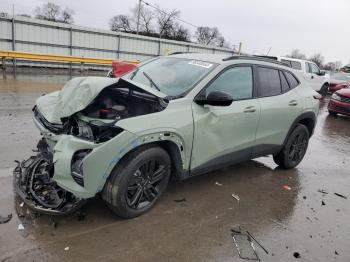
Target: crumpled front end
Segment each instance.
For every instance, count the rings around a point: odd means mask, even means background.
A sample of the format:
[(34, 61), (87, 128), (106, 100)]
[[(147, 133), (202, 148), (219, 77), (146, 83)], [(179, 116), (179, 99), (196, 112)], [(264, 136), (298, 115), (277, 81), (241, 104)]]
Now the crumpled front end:
[(85, 202), (85, 200), (79, 198), (57, 185), (57, 184), (53, 179), (54, 173), (53, 154), (48, 150), (48, 146), (45, 140), (43, 139), (38, 142), (38, 151), (36, 155), (32, 156), (28, 159), (21, 162), (17, 161), (17, 166), (14, 170), (14, 189), (27, 205), (36, 210), (43, 213), (60, 215), (61, 214), (66, 214), (71, 213), (80, 208)]

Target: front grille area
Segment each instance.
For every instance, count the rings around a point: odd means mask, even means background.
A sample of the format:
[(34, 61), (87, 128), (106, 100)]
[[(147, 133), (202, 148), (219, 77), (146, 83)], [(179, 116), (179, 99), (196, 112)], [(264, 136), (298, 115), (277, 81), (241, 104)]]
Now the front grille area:
[(46, 120), (44, 116), (40, 113), (36, 106), (33, 109), (35, 119), (43, 126), (50, 131), (56, 134), (62, 133), (64, 128), (63, 125), (50, 123), (50, 122)]
[(341, 99), (341, 102), (348, 103), (350, 104), (350, 97), (346, 97), (346, 96), (339, 95)]

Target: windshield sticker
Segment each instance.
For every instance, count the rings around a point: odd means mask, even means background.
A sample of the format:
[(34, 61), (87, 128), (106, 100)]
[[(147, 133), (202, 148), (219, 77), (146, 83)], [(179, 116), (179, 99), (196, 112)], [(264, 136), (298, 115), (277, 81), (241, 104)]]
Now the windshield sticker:
[(210, 68), (213, 64), (201, 61), (193, 60), (192, 60), (187, 64), (189, 64), (202, 67), (206, 68)]

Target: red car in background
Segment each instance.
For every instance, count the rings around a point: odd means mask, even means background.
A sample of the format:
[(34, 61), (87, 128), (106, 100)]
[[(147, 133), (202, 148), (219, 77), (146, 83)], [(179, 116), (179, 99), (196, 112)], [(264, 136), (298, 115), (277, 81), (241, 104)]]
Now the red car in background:
[(112, 69), (108, 72), (107, 77), (110, 77), (117, 78), (130, 71), (137, 67), (137, 64), (123, 61), (113, 61), (112, 64)]
[(335, 73), (330, 76), (330, 81), (329, 92), (334, 93), (334, 92), (343, 88), (348, 88), (346, 87), (350, 86), (350, 73), (345, 73), (339, 72), (341, 73)]
[(330, 100), (328, 104), (328, 110), (330, 115), (334, 115), (341, 114), (345, 115), (350, 116), (350, 88), (343, 88), (333, 93)]

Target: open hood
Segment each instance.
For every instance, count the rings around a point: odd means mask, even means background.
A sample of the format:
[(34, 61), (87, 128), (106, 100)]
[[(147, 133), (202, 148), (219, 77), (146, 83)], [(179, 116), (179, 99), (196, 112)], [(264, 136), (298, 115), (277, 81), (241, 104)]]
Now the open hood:
[(86, 108), (98, 95), (104, 89), (113, 85), (117, 88), (126, 85), (130, 88), (136, 91), (145, 92), (160, 98), (165, 98), (166, 95), (150, 87), (127, 79), (102, 77), (76, 77), (66, 83), (62, 90), (53, 92), (43, 96), (37, 99), (36, 105), (41, 114), (45, 117), (45, 119), (51, 123), (58, 124), (62, 123), (61, 119), (68, 117)]

